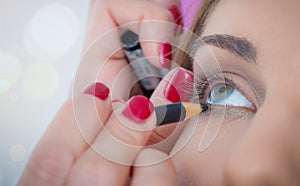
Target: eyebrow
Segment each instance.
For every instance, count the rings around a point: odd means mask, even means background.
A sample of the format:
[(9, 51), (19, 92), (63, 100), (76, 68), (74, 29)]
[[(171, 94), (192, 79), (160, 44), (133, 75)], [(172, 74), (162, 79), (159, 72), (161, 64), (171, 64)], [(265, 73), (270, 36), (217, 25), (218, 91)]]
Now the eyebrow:
[(256, 49), (252, 43), (245, 38), (242, 38), (226, 34), (213, 34), (215, 35), (203, 36), (200, 40), (200, 45), (196, 48), (200, 48), (201, 44), (205, 44), (212, 45), (219, 48), (224, 49), (233, 54), (243, 59), (248, 62), (251, 62), (256, 63), (257, 56), (257, 52)]

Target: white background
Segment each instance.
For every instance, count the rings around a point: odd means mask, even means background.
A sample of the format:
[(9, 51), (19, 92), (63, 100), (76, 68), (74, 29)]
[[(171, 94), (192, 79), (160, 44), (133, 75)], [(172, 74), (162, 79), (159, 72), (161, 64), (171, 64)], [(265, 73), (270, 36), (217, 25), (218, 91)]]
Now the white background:
[(35, 144), (47, 127), (59, 106), (66, 100), (70, 86), (80, 60), (85, 31), (85, 27), (89, 1), (53, 0), (0, 0), (0, 138), (0, 185), (15, 185)]

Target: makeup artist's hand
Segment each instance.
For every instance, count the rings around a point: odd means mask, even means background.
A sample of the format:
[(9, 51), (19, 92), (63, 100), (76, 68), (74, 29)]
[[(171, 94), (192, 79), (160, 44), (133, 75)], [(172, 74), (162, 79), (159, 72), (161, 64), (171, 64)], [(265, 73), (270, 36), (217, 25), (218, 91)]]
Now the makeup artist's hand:
[[(118, 75), (124, 68), (128, 64), (123, 51), (118, 49), (121, 49), (120, 36), (121, 32), (126, 29), (130, 29), (139, 35), (140, 41), (155, 41), (153, 42), (141, 42), (144, 55), (148, 58), (151, 63), (160, 68), (164, 67), (169, 68), (172, 48), (169, 43), (173, 43), (173, 39), (175, 30), (175, 23), (181, 24), (180, 4), (178, 0), (150, 0), (146, 1), (136, 0), (93, 0), (91, 3), (87, 27), (85, 47), (85, 52), (77, 74), (76, 81), (75, 94), (84, 88), (88, 84), (97, 80), (105, 83), (109, 88), (113, 88), (113, 82)], [(121, 86), (125, 89), (118, 94), (113, 98), (128, 99), (128, 90), (134, 80), (132, 75), (128, 73), (129, 74), (121, 77), (125, 81)]]
[(143, 149), (151, 134), (156, 122), (156, 118), (153, 112), (153, 105), (146, 97), (140, 96), (133, 97), (126, 103), (123, 101), (110, 101), (109, 90), (103, 83), (97, 83), (91, 85), (84, 91), (85, 93), (67, 101), (60, 109), (54, 118), (46, 132), (41, 139), (34, 150), (24, 171), (19, 181), (18, 185), (41, 185), (45, 186), (72, 185), (126, 185), (129, 181), (131, 185), (177, 185), (177, 178), (175, 169), (172, 161), (168, 155), (153, 149)]
[[(67, 101), (61, 108), (33, 152), (27, 165), (17, 185), (125, 185), (129, 180), (132, 185), (176, 185), (177, 178), (175, 169), (172, 160), (168, 159), (168, 155), (153, 149), (143, 149), (153, 131), (141, 132), (132, 129), (148, 129), (155, 125), (155, 118), (149, 107), (137, 107), (135, 102), (142, 102), (137, 100), (142, 98), (133, 98), (126, 103), (120, 102), (112, 103), (107, 94), (108, 90), (101, 84), (96, 84), (84, 92), (88, 94), (95, 94), (98, 99), (86, 94), (75, 93), (76, 97)], [(91, 50), (86, 50), (88, 58), (84, 57), (75, 80), (75, 88), (80, 92), (87, 84), (96, 80), (103, 82), (111, 89), (115, 78), (127, 63), (123, 52), (114, 53), (120, 46), (120, 31), (118, 27), (131, 22), (139, 22), (135, 24), (128, 24), (126, 28), (136, 32), (140, 36), (140, 40), (151, 40), (169, 42), (173, 36), (174, 28), (168, 24), (149, 25), (146, 20), (154, 20), (174, 22), (173, 16), (170, 10), (178, 16), (178, 12), (174, 6), (176, 0), (156, 0), (150, 1), (130, 0), (126, 1), (122, 0), (96, 0), (92, 2), (87, 32), (86, 46), (101, 36), (107, 36), (100, 39)], [(153, 43), (141, 43), (145, 56), (164, 56), (170, 48), (167, 44)], [(136, 120), (132, 120), (133, 116), (125, 116), (124, 110), (128, 110), (128, 105), (132, 105), (137, 108), (142, 121), (137, 124)], [(122, 83), (118, 87), (119, 98), (126, 98), (126, 91), (128, 87), (126, 83)], [(149, 61), (160, 67), (169, 65), (159, 62), (169, 62), (157, 59)], [(151, 164), (156, 161), (160, 162), (150, 166), (133, 166)], [(130, 77), (122, 79), (130, 81)], [(130, 146), (139, 146), (134, 149)], [(161, 162), (162, 158), (167, 160)], [(147, 99), (143, 99), (145, 104)]]
[[(145, 97), (137, 96), (132, 98), (128, 101), (116, 100), (111, 101), (110, 91), (104, 84), (99, 82), (88, 86), (84, 93), (65, 102), (57, 113), (46, 132), (40, 140), (35, 148), (19, 181), (18, 185), (47, 185), (51, 186), (70, 185), (126, 185), (126, 183), (133, 185), (177, 185), (177, 174), (171, 157), (167, 154), (177, 139), (176, 134), (169, 138), (174, 141), (154, 147), (160, 151), (145, 146), (149, 143), (150, 136), (153, 140), (152, 143), (162, 141), (161, 136), (167, 137), (175, 126), (173, 125), (167, 125), (168, 129), (163, 127), (155, 128), (156, 118), (153, 109), (152, 103), (156, 105), (165, 104), (170, 102), (162, 93), (168, 90), (168, 84), (177, 78), (181, 78), (181, 84), (176, 83), (176, 87), (180, 88), (183, 84), (190, 83), (191, 77), (185, 79), (181, 76), (189, 77), (190, 72), (181, 68), (177, 68), (170, 71), (160, 83), (153, 94), (151, 102)], [(155, 131), (160, 133), (159, 138), (153, 135)], [(179, 128), (184, 125), (179, 124)]]

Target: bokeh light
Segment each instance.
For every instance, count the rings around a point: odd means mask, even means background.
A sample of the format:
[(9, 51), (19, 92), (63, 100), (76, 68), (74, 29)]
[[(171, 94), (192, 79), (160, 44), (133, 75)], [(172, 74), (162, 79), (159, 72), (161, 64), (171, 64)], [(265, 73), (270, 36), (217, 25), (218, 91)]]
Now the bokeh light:
[(22, 71), (22, 67), (17, 57), (11, 54), (7, 53), (0, 52), (0, 93), (8, 91), (14, 83), (16, 83), (19, 79)]
[(4, 92), (9, 90), (11, 86), (11, 82), (10, 84), (9, 80), (5, 79), (0, 79), (0, 92)]
[(46, 60), (53, 59), (60, 57), (73, 46), (79, 37), (80, 29), (80, 25), (78, 16), (71, 9), (64, 5), (60, 4), (51, 4), (43, 7), (38, 10), (29, 23), (25, 31), (24, 35), (24, 39), (25, 45), (28, 51), (35, 57)]
[(26, 148), (22, 145), (15, 145), (11, 147), (9, 153), (10, 157), (13, 162), (20, 162), (24, 160), (26, 156)]
[(26, 69), (25, 68), (24, 74), (22, 80), (22, 92), (24, 97), (30, 100), (36, 100), (45, 99), (50, 97), (53, 96), (58, 87), (59, 81), (58, 73), (54, 67), (51, 64), (47, 63), (34, 63)]

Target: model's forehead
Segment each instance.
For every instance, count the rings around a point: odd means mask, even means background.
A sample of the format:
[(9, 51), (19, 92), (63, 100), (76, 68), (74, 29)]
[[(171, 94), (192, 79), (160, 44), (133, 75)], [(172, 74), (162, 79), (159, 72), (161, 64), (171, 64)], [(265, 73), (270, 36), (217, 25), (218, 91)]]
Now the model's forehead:
[(300, 1), (296, 0), (254, 0), (220, 0), (215, 8), (211, 10), (210, 16), (206, 22), (206, 27), (203, 35), (216, 33), (231, 33), (235, 32), (238, 34), (243, 34), (247, 37), (247, 31), (253, 34), (256, 32), (260, 33), (263, 32), (269, 33), (269, 31), (279, 30), (283, 27), (287, 26), (291, 23), (299, 24), (300, 12)]
[(300, 22), (299, 24), (300, 16), (300, 1), (296, 0), (235, 0), (220, 0), (214, 9), (210, 13), (210, 15), (206, 21), (206, 25), (204, 29), (203, 36), (215, 34), (229, 34), (234, 36), (243, 37), (252, 42), (257, 49), (258, 53), (258, 61), (261, 65), (270, 66), (281, 66), (286, 63), (292, 61), (297, 61), (300, 56), (297, 51), (299, 47), (300, 39)]

